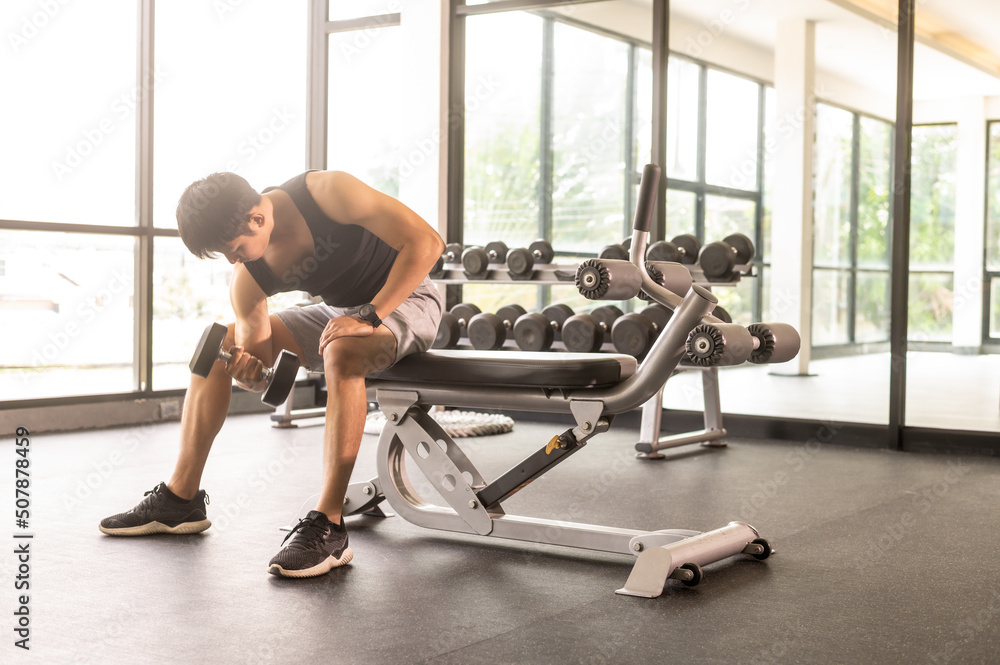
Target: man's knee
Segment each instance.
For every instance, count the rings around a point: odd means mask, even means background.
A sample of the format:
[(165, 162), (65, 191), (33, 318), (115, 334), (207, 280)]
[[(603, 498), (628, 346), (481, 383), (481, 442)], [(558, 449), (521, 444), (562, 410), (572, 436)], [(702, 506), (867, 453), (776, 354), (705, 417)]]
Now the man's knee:
[(328, 380), (345, 379), (363, 377), (365, 373), (361, 370), (357, 353), (352, 353), (348, 345), (340, 339), (332, 341), (323, 350), (324, 371)]
[(358, 343), (358, 338), (340, 338), (327, 345), (323, 351), (324, 369), (328, 380), (356, 378), (363, 378), (369, 374), (386, 368), (392, 363), (394, 350), (385, 341), (366, 338), (365, 343)]

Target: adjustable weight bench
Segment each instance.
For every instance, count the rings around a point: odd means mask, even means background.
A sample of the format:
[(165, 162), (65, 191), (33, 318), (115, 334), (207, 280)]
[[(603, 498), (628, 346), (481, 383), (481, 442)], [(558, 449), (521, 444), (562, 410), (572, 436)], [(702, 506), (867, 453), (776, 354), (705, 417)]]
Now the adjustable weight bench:
[[(724, 325), (708, 316), (718, 301), (709, 291), (694, 285), (683, 298), (656, 284), (641, 266), (660, 175), (659, 167), (647, 165), (643, 174), (632, 242), (632, 261), (589, 260), (581, 264), (576, 276), (577, 286), (587, 297), (620, 300), (634, 297), (640, 288), (675, 311), (640, 366), (631, 355), (437, 350), (409, 356), (387, 370), (368, 376), (368, 399), (377, 401), (387, 420), (377, 446), (377, 478), (348, 486), (343, 515), (366, 514), (384, 515), (378, 504), (384, 501), (403, 519), (426, 528), (588, 549), (637, 556), (633, 570), (620, 594), (648, 597), (659, 596), (668, 577), (692, 586), (702, 580), (701, 566), (742, 553), (764, 560), (773, 551), (752, 526), (738, 521), (706, 533), (684, 530), (645, 531), (509, 515), (503, 510), (503, 502), (550, 469), (577, 452), (595, 436), (608, 430), (617, 414), (638, 408), (658, 391), (686, 351), (689, 336), (697, 326), (718, 324), (729, 344), (729, 353), (748, 353), (756, 347), (745, 327)], [(487, 481), (461, 449), (426, 412), (433, 405), (570, 414), (576, 423), (495, 479)], [(414, 463), (447, 504), (437, 505), (422, 498), (407, 476), (407, 464)]]

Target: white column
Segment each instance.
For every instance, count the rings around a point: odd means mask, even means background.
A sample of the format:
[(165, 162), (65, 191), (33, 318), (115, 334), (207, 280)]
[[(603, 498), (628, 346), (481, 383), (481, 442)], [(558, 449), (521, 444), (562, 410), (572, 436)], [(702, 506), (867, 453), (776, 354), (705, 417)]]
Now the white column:
[(985, 226), (985, 190), (987, 145), (986, 126), (986, 100), (981, 97), (962, 98), (958, 118), (958, 130), (955, 216), (953, 346), (956, 350), (979, 350), (981, 345), (983, 284), (982, 280)]
[(770, 319), (791, 324), (798, 330), (802, 340), (801, 350), (797, 358), (775, 369), (779, 373), (808, 374), (811, 351), (813, 200), (813, 148), (815, 96), (815, 24), (802, 18), (778, 21), (775, 50), (774, 73), (776, 105), (776, 131), (765, 151), (775, 161), (774, 174), (771, 240), (772, 253), (769, 275)]

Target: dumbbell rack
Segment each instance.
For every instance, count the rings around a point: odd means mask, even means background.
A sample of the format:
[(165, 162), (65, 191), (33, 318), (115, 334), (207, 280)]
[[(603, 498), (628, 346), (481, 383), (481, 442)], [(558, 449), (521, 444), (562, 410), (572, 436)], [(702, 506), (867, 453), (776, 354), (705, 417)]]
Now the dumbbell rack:
[[(726, 431), (723, 425), (717, 366), (704, 367), (683, 361), (679, 366), (680, 370), (698, 371), (702, 373), (704, 419), (704, 429), (659, 437), (662, 420), (662, 402), (665, 385), (643, 405), (641, 412), (640, 435), (635, 447), (637, 451), (636, 457), (643, 459), (658, 459), (664, 456), (657, 451), (679, 446), (699, 443), (705, 446), (724, 447)], [(469, 276), (460, 263), (445, 263), (440, 272), (433, 281), (444, 284), (485, 283), (530, 283), (538, 285), (566, 285), (574, 283), (577, 264), (535, 264), (531, 272), (524, 275), (516, 275), (508, 271), (503, 264), (493, 264), (483, 273)], [(294, 428), (293, 420), (324, 416), (325, 407), (292, 409), (292, 394), (288, 399), (271, 416), (274, 428)], [(740, 276), (754, 276), (753, 263), (736, 266), (737, 279), (725, 282), (714, 282), (706, 280), (698, 265), (687, 265), (694, 283), (702, 286), (715, 287), (737, 286)]]
[[(636, 444), (637, 458), (646, 459), (657, 459), (665, 457), (658, 451), (668, 448), (698, 443), (706, 446), (723, 447), (727, 444), (723, 440), (727, 432), (723, 425), (717, 366), (705, 367), (682, 361), (678, 369), (701, 371), (703, 385), (704, 429), (661, 437), (663, 387), (642, 406), (639, 440)], [(529, 275), (515, 275), (506, 270), (503, 264), (493, 264), (483, 274), (473, 275), (466, 273), (460, 263), (445, 263), (439, 277), (435, 276), (434, 281), (445, 284), (530, 282), (539, 285), (557, 285), (574, 284), (577, 264), (536, 264)], [(736, 279), (725, 282), (708, 281), (698, 265), (686, 265), (691, 274), (693, 283), (708, 287), (736, 286), (742, 276), (754, 276), (753, 263), (735, 266)]]

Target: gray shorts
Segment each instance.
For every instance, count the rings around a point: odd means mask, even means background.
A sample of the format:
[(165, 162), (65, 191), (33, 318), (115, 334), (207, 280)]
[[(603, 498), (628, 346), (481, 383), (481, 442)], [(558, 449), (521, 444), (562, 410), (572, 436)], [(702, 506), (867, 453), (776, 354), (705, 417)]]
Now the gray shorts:
[[(409, 354), (426, 351), (431, 348), (436, 337), (443, 308), (440, 292), (428, 276), (404, 302), (383, 320), (383, 325), (394, 335), (396, 342), (395, 362)], [(323, 303), (300, 307), (291, 307), (274, 313), (288, 329), (305, 353), (303, 363), (310, 371), (324, 372), (323, 358), (318, 353), (319, 339), (329, 320), (342, 315), (353, 315), (358, 311), (358, 307), (339, 308)]]

